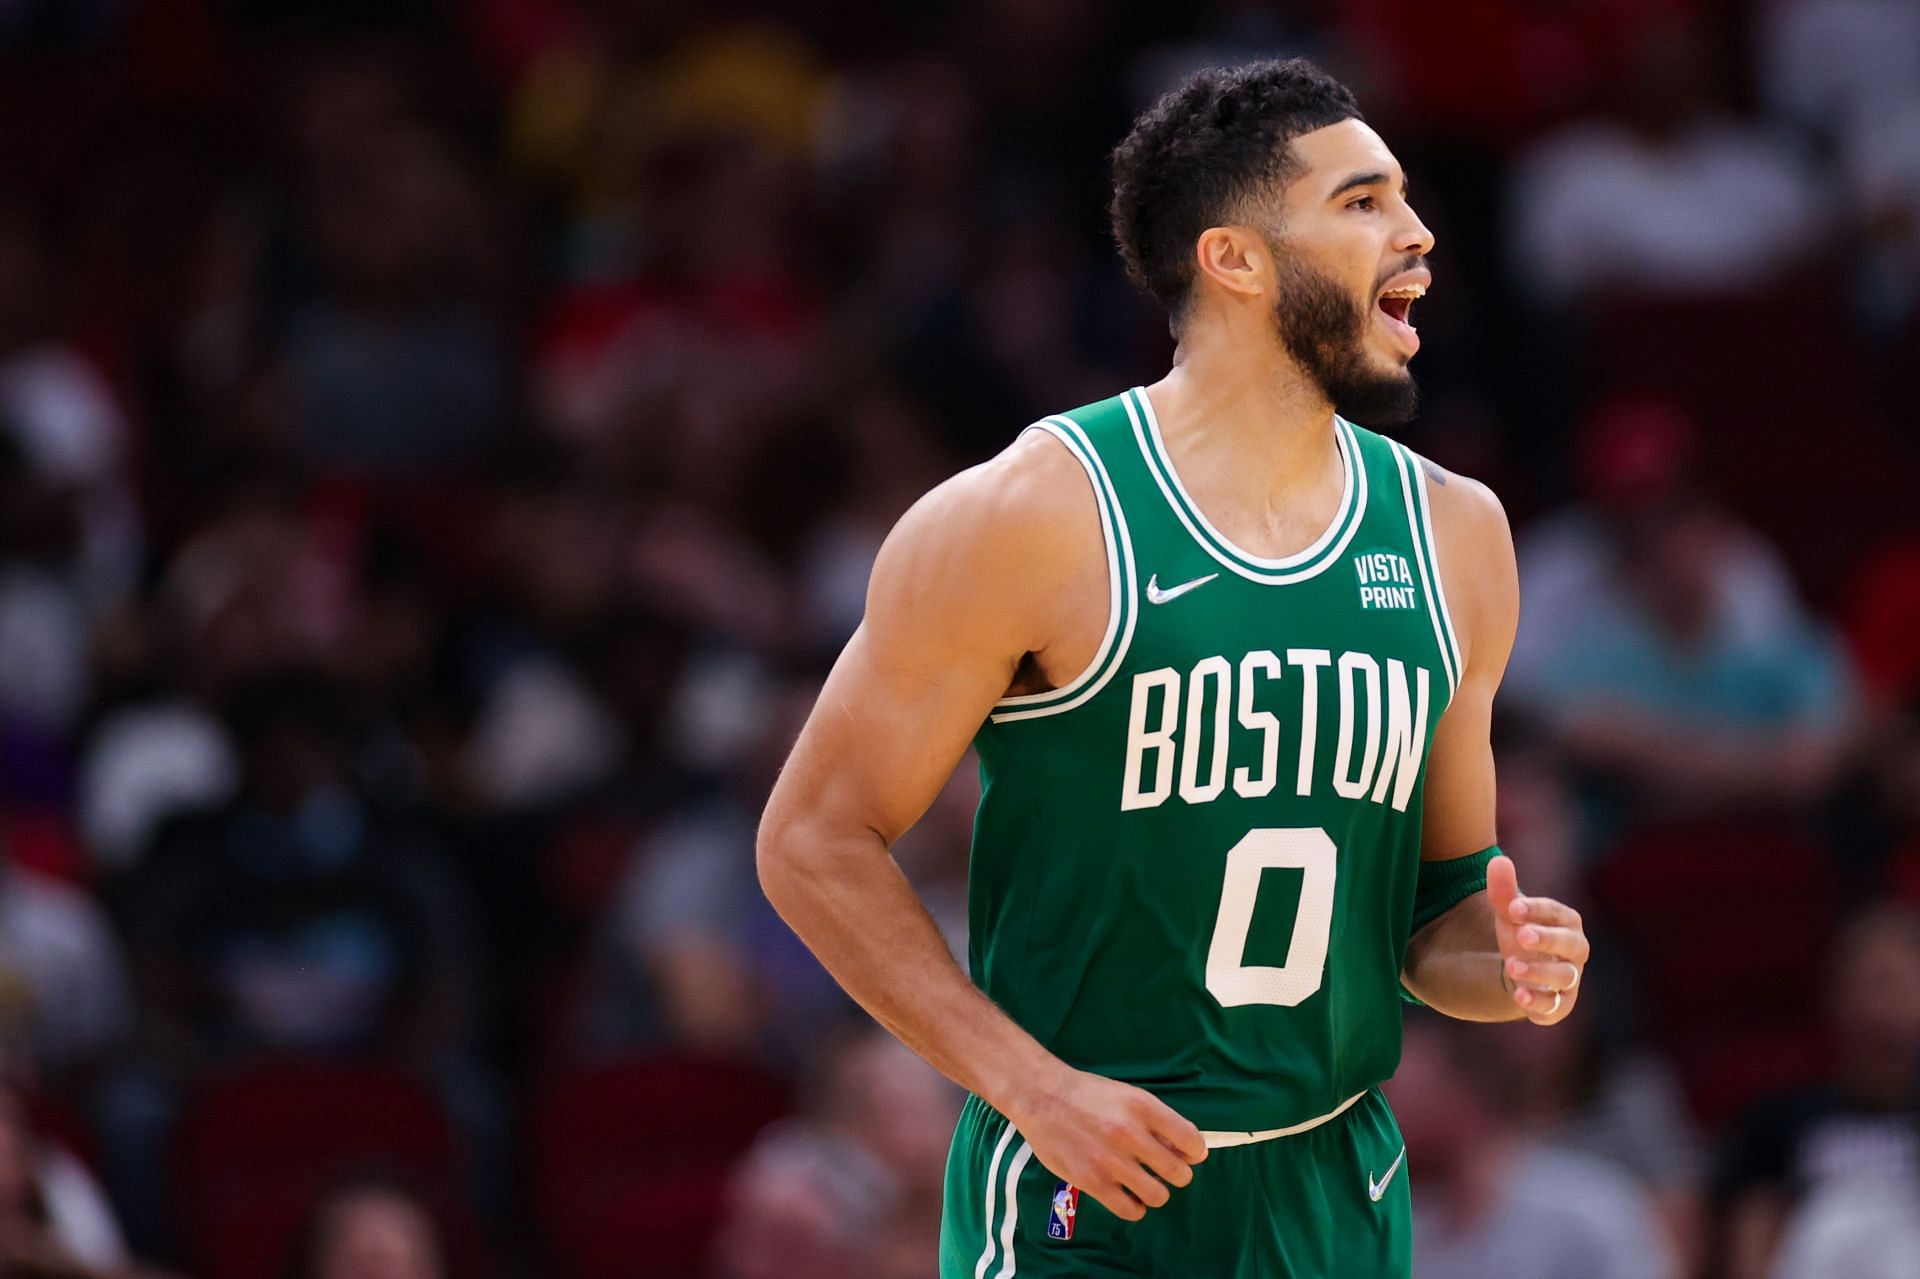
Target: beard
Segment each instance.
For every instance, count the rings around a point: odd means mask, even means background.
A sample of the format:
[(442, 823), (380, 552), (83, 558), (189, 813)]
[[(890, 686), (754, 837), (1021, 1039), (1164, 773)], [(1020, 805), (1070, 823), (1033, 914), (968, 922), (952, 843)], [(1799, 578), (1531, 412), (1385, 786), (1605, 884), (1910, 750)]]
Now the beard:
[(1274, 307), (1275, 328), (1284, 348), (1342, 417), (1368, 427), (1395, 426), (1411, 421), (1418, 407), (1418, 385), (1407, 368), (1383, 369), (1365, 351), (1364, 340), (1371, 318), (1371, 307), (1355, 300), (1337, 281), (1313, 268), (1294, 253), (1273, 247), (1280, 289)]

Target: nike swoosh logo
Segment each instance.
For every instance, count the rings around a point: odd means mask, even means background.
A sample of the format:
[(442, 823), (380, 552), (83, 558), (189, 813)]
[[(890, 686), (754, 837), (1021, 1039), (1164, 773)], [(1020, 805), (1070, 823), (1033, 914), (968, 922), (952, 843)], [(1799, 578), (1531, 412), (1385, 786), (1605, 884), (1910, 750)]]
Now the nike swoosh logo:
[(1218, 577), (1218, 573), (1212, 573), (1163, 590), (1157, 587), (1157, 573), (1149, 578), (1146, 594), (1149, 602), (1156, 605), (1166, 603), (1207, 583)]
[(1406, 1149), (1404, 1144), (1401, 1151), (1383, 1177), (1376, 1183), (1369, 1172), (1368, 1183), (1369, 1196), (1372, 1201), (1378, 1202), (1382, 1199), (1388, 1185), (1397, 1173), (1405, 1159)]

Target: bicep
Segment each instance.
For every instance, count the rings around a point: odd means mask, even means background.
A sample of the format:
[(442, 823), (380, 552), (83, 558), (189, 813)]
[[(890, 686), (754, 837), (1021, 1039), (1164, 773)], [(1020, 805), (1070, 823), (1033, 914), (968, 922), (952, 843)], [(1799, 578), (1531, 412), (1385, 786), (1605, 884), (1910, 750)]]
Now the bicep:
[(775, 790), (774, 810), (844, 829), (870, 828), (890, 844), (918, 819), (942, 788), (993, 705), (1004, 692), (1018, 657), (951, 643), (926, 643), (909, 648), (869, 622), (859, 628), (831, 672)]
[(1079, 548), (1049, 522), (1064, 518), (1071, 527), (1084, 511), (1051, 515), (1060, 505), (1045, 485), (1058, 482), (1042, 468), (1069, 460), (1064, 454), (1023, 470), (986, 468), (957, 478), (921, 501), (889, 538), (876, 561), (865, 618), (832, 670), (769, 803), (768, 821), (777, 825), (808, 824), (827, 836), (871, 830), (891, 845), (931, 804), (996, 702), (1005, 695), (1025, 654), (1043, 648), (1056, 627), (1061, 574), (1071, 568)]

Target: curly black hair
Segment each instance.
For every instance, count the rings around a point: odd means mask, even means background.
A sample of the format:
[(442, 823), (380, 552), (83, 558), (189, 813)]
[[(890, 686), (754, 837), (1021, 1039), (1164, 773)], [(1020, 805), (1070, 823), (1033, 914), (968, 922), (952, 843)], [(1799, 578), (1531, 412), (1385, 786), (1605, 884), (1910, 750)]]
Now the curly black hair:
[(1276, 191), (1300, 171), (1289, 145), (1293, 137), (1348, 119), (1363, 119), (1351, 90), (1305, 58), (1294, 58), (1204, 69), (1163, 95), (1140, 117), (1112, 155), (1113, 193), (1109, 208), (1112, 229), (1130, 278), (1164, 306), (1178, 327), (1194, 281), (1193, 245), (1200, 232), (1229, 220), (1247, 197)]

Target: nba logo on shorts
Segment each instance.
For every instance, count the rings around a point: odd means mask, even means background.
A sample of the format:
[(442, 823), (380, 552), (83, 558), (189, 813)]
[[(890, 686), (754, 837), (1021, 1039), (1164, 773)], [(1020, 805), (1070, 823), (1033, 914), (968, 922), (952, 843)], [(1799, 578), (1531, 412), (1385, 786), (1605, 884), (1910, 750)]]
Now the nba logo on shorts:
[(1071, 1240), (1074, 1232), (1079, 1192), (1077, 1188), (1063, 1181), (1058, 1181), (1052, 1197), (1050, 1216), (1047, 1231), (1049, 1238), (1062, 1241)]

